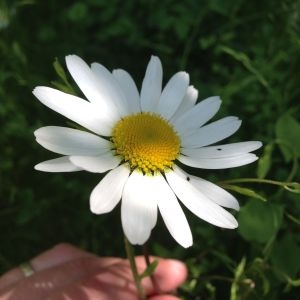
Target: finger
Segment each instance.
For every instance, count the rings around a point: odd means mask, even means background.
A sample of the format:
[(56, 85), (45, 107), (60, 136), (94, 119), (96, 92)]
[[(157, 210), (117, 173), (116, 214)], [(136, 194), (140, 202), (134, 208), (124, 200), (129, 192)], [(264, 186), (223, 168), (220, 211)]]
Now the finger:
[(154, 278), (156, 279), (156, 283), (160, 292), (169, 292), (176, 289), (186, 280), (187, 276), (187, 269), (185, 265), (181, 261), (169, 259), (164, 259), (158, 264), (157, 268), (154, 273)]
[[(41, 271), (51, 267), (54, 267), (63, 263), (74, 260), (81, 257), (95, 257), (95, 256), (87, 252), (80, 249), (69, 244), (62, 243), (43, 253), (32, 259), (30, 262), (35, 272)], [(0, 290), (10, 285), (15, 284), (20, 280), (24, 279), (24, 275), (18, 266), (17, 268), (11, 270), (5, 274), (0, 278)]]
[(172, 295), (156, 295), (158, 296), (153, 296), (148, 299), (150, 300), (179, 300), (181, 299)]
[(180, 298), (170, 295), (157, 295), (159, 296), (154, 296), (149, 298), (149, 300), (180, 300)]
[[(153, 286), (153, 282), (149, 276), (142, 280), (142, 285), (147, 295), (152, 295), (158, 293), (163, 293), (170, 292), (176, 289), (186, 280), (187, 276), (187, 269), (185, 264), (180, 261), (172, 259), (163, 259), (159, 257), (150, 257), (150, 261), (158, 260), (158, 264), (153, 274), (155, 280), (156, 286)], [(107, 274), (102, 272), (99, 275), (102, 282), (104, 277), (111, 273), (116, 277), (114, 278), (109, 278), (108, 281), (113, 280), (115, 281), (114, 288), (120, 287), (130, 289), (131, 291), (135, 291), (135, 286), (133, 277), (131, 269), (128, 260), (120, 260), (120, 262), (109, 266)], [(136, 264), (138, 269), (138, 273), (142, 274), (147, 267), (144, 256), (137, 256), (136, 259)]]
[[(151, 256), (150, 261), (159, 260), (159, 262), (155, 270), (153, 275), (155, 282), (157, 286), (153, 286), (153, 284), (149, 277), (145, 278), (143, 281), (143, 285), (146, 291), (149, 295), (157, 293), (164, 293), (172, 291), (179, 287), (187, 278), (187, 269), (184, 263), (180, 261), (171, 259), (164, 259), (152, 257)], [(136, 262), (141, 273), (146, 267), (145, 261), (144, 257), (137, 257)]]
[[(121, 299), (136, 299), (136, 292), (131, 273), (128, 261), (116, 258), (104, 258), (98, 259), (94, 256), (88, 255), (76, 259), (70, 260), (55, 267), (48, 267), (36, 274), (21, 281), (12, 288), (6, 288), (0, 295), (0, 300), (17, 300), (30, 298), (32, 300), (44, 298), (54, 294), (59, 296), (62, 292), (66, 292), (75, 296), (70, 299), (75, 299), (82, 300), (79, 290), (84, 293), (91, 295), (90, 299), (101, 298), (104, 294), (115, 295), (108, 299), (117, 299), (122, 294)], [(177, 287), (186, 277), (186, 268), (182, 263), (172, 260), (161, 260), (155, 272), (155, 276), (159, 282), (159, 290), (169, 292)], [(143, 280), (143, 285), (148, 295), (156, 292), (152, 285), (150, 279)], [(137, 257), (137, 263), (140, 273), (145, 269), (145, 261), (143, 257)], [(101, 296), (92, 297), (95, 293)]]
[(32, 276), (19, 281), (15, 285), (4, 288), (0, 294), (0, 300), (12, 300), (29, 299), (31, 300), (46, 299), (53, 294), (65, 289), (70, 285), (79, 281), (83, 278), (89, 277), (92, 274), (98, 273), (109, 266), (115, 261), (119, 262), (123, 260), (119, 259), (114, 259), (106, 258), (101, 259), (91, 256), (85, 256), (65, 263), (44, 269)]
[[(35, 272), (48, 268), (48, 267), (57, 265), (63, 262), (71, 260), (80, 257), (85, 256), (90, 254), (83, 251), (71, 245), (67, 244), (60, 244), (47, 251), (32, 259), (30, 262)], [(24, 274), (22, 272), (19, 267), (18, 267), (11, 270), (5, 274), (0, 278), (0, 290), (9, 285), (14, 284), (18, 281), (24, 278)]]
[[(70, 299), (74, 300), (91, 299), (116, 299), (137, 300), (137, 293), (132, 276), (131, 270), (128, 261), (121, 261), (120, 263), (112, 265), (98, 272), (86, 277), (83, 277), (79, 280), (72, 283), (50, 296), (47, 300), (55, 300)], [(158, 267), (154, 274), (159, 281), (159, 286), (162, 293), (170, 292), (175, 289), (185, 280), (187, 272), (185, 266), (180, 262), (173, 260), (160, 260)], [(149, 278), (143, 280), (143, 287), (147, 295), (150, 295), (156, 292)], [(175, 296), (167, 295), (157, 295), (155, 300), (179, 300)], [(145, 267), (144, 257), (139, 257), (137, 260), (137, 265), (141, 272)]]
[(121, 264), (112, 265), (104, 269), (99, 272), (86, 277), (82, 277), (81, 279), (70, 284), (50, 295), (46, 300), (63, 300), (67, 299), (78, 300), (87, 299), (91, 300), (100, 299), (115, 299), (138, 300), (136, 291), (130, 274), (130, 270), (128, 264), (121, 263)]
[(57, 245), (51, 249), (39, 255), (31, 260), (31, 263), (34, 269), (37, 271), (43, 270), (75, 259), (88, 256), (89, 257), (94, 255), (90, 253), (80, 249), (72, 245), (64, 243)]

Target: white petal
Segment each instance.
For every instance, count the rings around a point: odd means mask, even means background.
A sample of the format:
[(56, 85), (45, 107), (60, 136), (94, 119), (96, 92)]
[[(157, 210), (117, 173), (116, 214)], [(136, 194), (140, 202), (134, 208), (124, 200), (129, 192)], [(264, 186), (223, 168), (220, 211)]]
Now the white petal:
[(176, 172), (177, 168), (173, 168), (175, 172), (171, 171), (165, 173), (167, 179), (171, 187), (177, 196), (186, 207), (193, 213), (200, 218), (212, 224), (220, 227), (232, 229), (237, 227), (238, 224), (234, 217), (228, 212), (217, 204), (212, 201), (203, 194), (192, 185), (181, 175)]
[(131, 113), (136, 113), (141, 111), (139, 93), (135, 83), (129, 73), (124, 70), (120, 69), (118, 69), (113, 71), (113, 76), (115, 77), (122, 89), (127, 101), (128, 107)]
[(161, 96), (159, 100), (158, 105), (155, 111), (161, 115), (166, 119), (170, 119), (177, 110), (185, 95), (188, 87), (189, 81), (189, 75), (185, 72), (179, 72), (172, 76), (172, 77), (166, 85), (162, 92)]
[(60, 157), (58, 158), (45, 161), (38, 164), (34, 167), (37, 170), (47, 172), (70, 172), (79, 171), (83, 169), (79, 167), (71, 163), (71, 162), (67, 156), (63, 156), (65, 157)]
[(217, 204), (224, 207), (239, 210), (239, 204), (235, 197), (234, 197), (229, 193), (225, 190), (218, 186), (210, 182), (198, 177), (189, 174), (178, 168), (177, 167), (176, 173), (186, 180), (198, 190), (211, 200)]
[(112, 93), (112, 86), (107, 84), (109, 80), (100, 80), (104, 78), (99, 78), (83, 60), (79, 57), (75, 55), (67, 55), (66, 58), (66, 63), (69, 71), (76, 83), (89, 101), (97, 105), (101, 111), (106, 113), (110, 115), (114, 115), (115, 119), (120, 117), (118, 107), (114, 98), (115, 94), (116, 93)]
[(158, 201), (158, 206), (163, 219), (170, 233), (175, 240), (182, 246), (186, 248), (191, 246), (193, 244), (193, 240), (190, 228), (186, 218), (182, 209), (179, 204), (177, 199), (174, 193), (169, 186), (165, 180), (162, 175), (159, 174), (154, 177), (153, 183), (153, 188), (154, 194), (156, 191), (156, 197)]
[(178, 158), (179, 161), (186, 165), (197, 168), (210, 169), (223, 169), (237, 167), (252, 163), (253, 162), (257, 160), (258, 158), (255, 154), (249, 153), (229, 157), (221, 158), (194, 158), (182, 155)]
[(243, 154), (256, 150), (262, 146), (262, 143), (259, 141), (248, 141), (246, 142), (232, 143), (230, 144), (211, 146), (200, 148), (182, 148), (181, 151), (182, 154), (189, 156), (193, 158), (218, 158), (234, 156)]
[(203, 193), (214, 202), (221, 206), (232, 209), (239, 210), (240, 207), (238, 202), (237, 199), (228, 192), (220, 187), (210, 182), (200, 178), (198, 178), (194, 176), (190, 176), (190, 183), (196, 187), (197, 189)]
[(100, 182), (93, 190), (90, 197), (90, 208), (93, 213), (97, 214), (101, 214), (109, 212), (117, 205), (121, 198), (124, 185), (129, 175), (130, 171), (128, 167), (122, 165), (107, 173), (105, 176)]
[(180, 117), (176, 120), (173, 123), (177, 132), (181, 135), (183, 135), (188, 132), (195, 129), (200, 127), (208, 121), (216, 114), (220, 107), (221, 103), (220, 97), (216, 96), (215, 97), (211, 97), (204, 100), (199, 103), (186, 112)]
[(102, 65), (98, 63), (92, 63), (91, 68), (92, 71), (96, 76), (99, 82), (98, 84), (98, 88), (101, 89), (101, 93), (106, 100), (106, 102), (110, 102), (114, 103), (117, 108), (122, 116), (127, 115), (130, 111), (124, 94), (119, 84), (115, 78), (110, 71), (109, 71)]
[(155, 56), (152, 56), (147, 67), (144, 79), (142, 85), (140, 99), (141, 97), (141, 107), (142, 111), (153, 111), (157, 105), (161, 94), (162, 84), (162, 78), (163, 74), (161, 62), (159, 58)]
[(139, 171), (134, 171), (130, 176), (126, 183), (125, 183), (121, 205), (121, 218), (124, 232), (131, 244), (136, 244), (143, 245), (148, 239), (152, 230), (156, 223), (157, 219), (157, 191), (154, 191), (153, 186), (153, 176), (142, 175)]
[(238, 130), (242, 122), (235, 117), (226, 117), (217, 121), (216, 121), (197, 129), (190, 134), (185, 136), (185, 134), (181, 136), (182, 147), (189, 147), (194, 148), (206, 146), (217, 142), (226, 138), (230, 136)]
[(37, 142), (45, 148), (53, 152), (66, 155), (95, 155), (103, 153), (108, 151), (111, 146), (110, 142), (95, 135), (87, 132), (75, 129), (65, 127), (51, 126), (47, 126), (38, 129), (33, 133), (36, 137)]
[(112, 169), (116, 167), (120, 162), (120, 158), (116, 156), (114, 156), (110, 151), (100, 155), (94, 156), (70, 156), (70, 159), (72, 163), (81, 168), (87, 171), (97, 173), (102, 173)]
[(102, 111), (96, 106), (78, 97), (68, 94), (62, 92), (52, 88), (46, 87), (37, 87), (33, 90), (33, 94), (45, 105), (73, 121), (90, 130), (98, 134), (103, 135), (110, 135), (112, 127), (116, 119), (114, 119), (112, 115), (106, 114)]
[(194, 106), (197, 100), (198, 96), (198, 90), (193, 87), (194, 86), (189, 86), (186, 91), (186, 93), (180, 105), (175, 113), (172, 117), (170, 121), (172, 123), (184, 113)]

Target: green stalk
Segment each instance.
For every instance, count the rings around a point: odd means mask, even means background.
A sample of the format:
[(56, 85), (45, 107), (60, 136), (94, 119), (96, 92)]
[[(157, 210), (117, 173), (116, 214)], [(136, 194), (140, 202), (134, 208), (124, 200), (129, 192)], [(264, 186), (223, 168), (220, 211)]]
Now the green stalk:
[(138, 296), (140, 300), (146, 300), (146, 298), (144, 290), (141, 284), (141, 279), (138, 273), (138, 272), (135, 259), (134, 251), (133, 247), (125, 236), (124, 235), (125, 252), (126, 250), (127, 257), (129, 261), (132, 273), (137, 290)]
[(237, 179), (232, 179), (219, 182), (220, 185), (224, 184), (241, 183), (258, 183), (275, 185), (280, 186), (285, 189), (291, 192), (298, 193), (300, 192), (300, 183), (296, 182), (282, 182), (273, 180), (256, 178), (241, 178)]

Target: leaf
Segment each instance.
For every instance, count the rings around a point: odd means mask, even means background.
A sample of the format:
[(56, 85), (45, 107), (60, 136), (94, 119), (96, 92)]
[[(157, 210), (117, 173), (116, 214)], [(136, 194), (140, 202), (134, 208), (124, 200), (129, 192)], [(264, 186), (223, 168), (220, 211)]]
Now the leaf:
[(254, 191), (254, 190), (247, 188), (242, 187), (235, 185), (226, 184), (222, 184), (222, 186), (223, 188), (231, 190), (243, 195), (254, 198), (258, 199), (265, 202), (267, 199)]
[(275, 241), (271, 254), (270, 258), (272, 263), (276, 268), (290, 277), (295, 277), (300, 269), (300, 262), (299, 258), (300, 248), (296, 241), (296, 235), (288, 233), (279, 240)]
[(67, 14), (67, 16), (71, 21), (76, 22), (82, 22), (87, 16), (88, 12), (88, 8), (86, 4), (81, 2), (75, 2), (70, 8)]
[(54, 87), (63, 92), (72, 94), (70, 88), (65, 85), (65, 84), (55, 81), (51, 81), (51, 83)]
[(215, 0), (207, 1), (208, 5), (212, 11), (215, 11), (222, 15), (227, 16), (231, 15), (234, 12), (239, 9), (240, 5), (241, 5), (242, 1), (232, 0), (223, 1)]
[(264, 203), (257, 201), (253, 199), (249, 201), (246, 205), (242, 207), (240, 213), (238, 217), (239, 226), (238, 230), (243, 238), (249, 241), (255, 241), (261, 243), (267, 243), (270, 239), (276, 235), (281, 225), (283, 216), (283, 206), (278, 204), (268, 203)]
[(244, 256), (241, 261), (237, 267), (235, 271), (235, 279), (239, 279), (242, 275), (244, 272), (245, 267), (246, 263), (246, 259)]
[(139, 278), (142, 279), (146, 277), (147, 277), (151, 276), (154, 272), (159, 262), (158, 260), (155, 260), (149, 264), (142, 274), (139, 275)]
[(269, 85), (267, 81), (264, 77), (253, 65), (250, 59), (247, 55), (246, 53), (237, 51), (233, 49), (226, 46), (220, 46), (219, 49), (223, 52), (229, 55), (237, 61), (241, 63), (249, 72), (253, 74), (258, 81), (266, 88), (269, 89)]
[(273, 142), (272, 144), (268, 144), (264, 149), (263, 155), (260, 158), (258, 162), (257, 176), (261, 179), (266, 177), (267, 174), (271, 167), (272, 161), (272, 155), (274, 147), (274, 146)]
[(287, 163), (294, 157), (300, 157), (300, 124), (289, 114), (287, 113), (282, 116), (278, 120), (275, 127), (276, 135), (280, 149)]
[(53, 61), (53, 66), (57, 74), (66, 84), (67, 81), (68, 83), (66, 74), (62, 66), (58, 60), (58, 58), (55, 58), (54, 63)]
[(54, 63), (53, 61), (53, 66), (59, 78), (64, 82), (62, 83), (56, 81), (52, 81), (52, 84), (60, 90), (64, 92), (76, 95), (76, 93), (73, 88), (69, 82), (67, 78), (67, 76), (62, 66), (58, 60), (56, 57)]

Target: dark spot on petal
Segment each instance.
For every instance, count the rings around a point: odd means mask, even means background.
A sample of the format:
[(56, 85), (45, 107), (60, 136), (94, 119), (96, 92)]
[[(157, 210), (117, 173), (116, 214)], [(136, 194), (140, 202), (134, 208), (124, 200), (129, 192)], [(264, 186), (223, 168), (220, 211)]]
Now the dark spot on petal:
[(190, 177), (186, 177), (186, 180), (189, 181), (190, 181)]
[(221, 151), (223, 149), (221, 148), (217, 148), (218, 151)]

